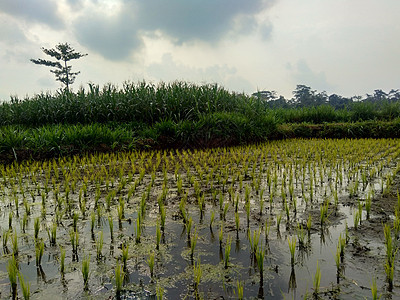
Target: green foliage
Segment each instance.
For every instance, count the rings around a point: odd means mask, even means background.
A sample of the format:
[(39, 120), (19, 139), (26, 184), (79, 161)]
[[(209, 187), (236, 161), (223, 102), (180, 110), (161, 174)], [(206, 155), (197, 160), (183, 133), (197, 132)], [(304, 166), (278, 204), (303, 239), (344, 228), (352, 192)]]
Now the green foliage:
[(72, 67), (67, 65), (70, 60), (77, 59), (87, 55), (77, 52), (67, 43), (58, 43), (55, 48), (51, 49), (47, 49), (42, 47), (42, 51), (47, 55), (52, 57), (58, 61), (45, 60), (41, 59), (30, 59), (33, 63), (50, 67), (56, 68), (50, 71), (56, 75), (56, 80), (66, 85), (66, 90), (69, 91), (69, 85), (73, 83), (76, 76), (81, 72), (71, 72)]

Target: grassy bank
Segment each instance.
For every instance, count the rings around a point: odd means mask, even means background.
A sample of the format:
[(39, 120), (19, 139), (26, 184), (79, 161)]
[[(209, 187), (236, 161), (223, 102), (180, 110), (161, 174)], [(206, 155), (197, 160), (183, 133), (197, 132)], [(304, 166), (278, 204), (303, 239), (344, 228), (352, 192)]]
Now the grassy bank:
[(9, 103), (0, 104), (0, 160), (6, 162), (31, 158), (38, 159), (96, 151), (105, 152), (138, 148), (196, 148), (226, 146), (260, 142), (270, 139), (297, 138), (395, 138), (400, 137), (400, 109), (398, 103), (354, 103), (345, 109), (336, 110), (328, 105), (313, 107), (269, 109), (264, 100), (230, 92), (216, 85), (196, 85), (184, 82), (155, 85), (142, 82), (135, 84), (127, 83), (121, 88), (108, 84), (102, 88), (90, 84), (88, 90), (81, 89), (75, 93), (65, 92), (54, 94), (41, 94), (22, 100), (15, 98)]

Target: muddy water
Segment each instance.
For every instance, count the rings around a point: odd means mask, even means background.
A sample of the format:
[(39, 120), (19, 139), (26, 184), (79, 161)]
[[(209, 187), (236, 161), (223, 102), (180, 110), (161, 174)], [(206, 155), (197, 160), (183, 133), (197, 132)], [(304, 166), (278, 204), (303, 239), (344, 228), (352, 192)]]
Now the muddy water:
[[(89, 179), (92, 171), (88, 161), (76, 164), (84, 175), (78, 176), (75, 189), (68, 196), (73, 206), (70, 213), (64, 201), (60, 206), (62, 213), (57, 229), (57, 246), (50, 245), (46, 228), (53, 224), (56, 217), (57, 200), (52, 186), (53, 172), (48, 176), (49, 190), (45, 198), (45, 211), (43, 211), (42, 200), (46, 178), (45, 171), (36, 171), (35, 180), (29, 170), (2, 179), (0, 222), (2, 239), (9, 229), (9, 216), (12, 212), (11, 230), (0, 260), (0, 289), (2, 298), (11, 298), (7, 267), (13, 251), (11, 237), (17, 232), (19, 249), (17, 259), (19, 270), (30, 285), (31, 299), (108, 299), (116, 296), (114, 270), (117, 260), (121, 260), (121, 244), (129, 245), (129, 254), (121, 299), (156, 299), (161, 290), (164, 299), (234, 299), (238, 298), (238, 285), (243, 286), (244, 299), (298, 299), (318, 297), (324, 299), (360, 299), (371, 298), (371, 281), (376, 278), (379, 294), (388, 299), (400, 297), (396, 278), (400, 278), (400, 271), (395, 267), (394, 291), (388, 291), (384, 267), (386, 250), (384, 244), (383, 223), (394, 221), (393, 208), (397, 202), (395, 182), (387, 195), (382, 197), (382, 187), (386, 187), (386, 178), (396, 167), (395, 152), (399, 147), (395, 142), (387, 155), (391, 160), (380, 159), (375, 162), (360, 160), (358, 164), (347, 161), (345, 156), (339, 163), (319, 167), (317, 162), (314, 173), (310, 172), (310, 164), (302, 168), (299, 164), (282, 163), (283, 155), (261, 158), (253, 172), (260, 180), (260, 189), (264, 189), (264, 207), (260, 216), (260, 195), (256, 188), (253, 174), (241, 164), (235, 169), (243, 178), (242, 187), (234, 174), (228, 174), (226, 182), (214, 175), (209, 183), (205, 182), (206, 173), (200, 176), (196, 167), (190, 166), (190, 172), (181, 169), (179, 173), (183, 181), (183, 190), (188, 194), (187, 213), (193, 220), (191, 240), (195, 231), (198, 236), (193, 258), (190, 254), (190, 244), (186, 227), (179, 212), (179, 204), (182, 196), (177, 193), (177, 179), (172, 167), (166, 174), (158, 169), (146, 205), (140, 242), (136, 242), (136, 224), (140, 202), (151, 181), (151, 167), (128, 200), (128, 192), (139, 178), (139, 166), (134, 174), (127, 175), (127, 160), (115, 164), (118, 168), (100, 162), (94, 169), (98, 171), (103, 165), (114, 171), (114, 183)], [(163, 183), (167, 182), (168, 192), (164, 203), (167, 214), (159, 251), (155, 248), (156, 224), (160, 219), (157, 198), (161, 194)], [(305, 234), (306, 247), (300, 248), (297, 240), (294, 265), (290, 261), (288, 239), (297, 238), (297, 226), (302, 223), (304, 228), (309, 215), (313, 218), (310, 234)], [(259, 244), (265, 253), (263, 279), (251, 248), (249, 238), (256, 230), (260, 230)], [(37, 267), (35, 261), (34, 218), (40, 218), (39, 238), (45, 242), (45, 249), (41, 266)], [(349, 231), (349, 241), (338, 273), (334, 259), (340, 234), (344, 238), (346, 223)], [(73, 253), (69, 234), (73, 227), (72, 212), (78, 212), (79, 245), (77, 253)], [(59, 198), (67, 199), (66, 186), (72, 187), (71, 177), (64, 175), (53, 181), (60, 186)], [(202, 218), (196, 198), (193, 178), (199, 181), (205, 200), (205, 208)], [(90, 257), (90, 274), (88, 290), (84, 289), (81, 268), (83, 259)], [(86, 175), (88, 195), (83, 196), (87, 210), (84, 217), (79, 209), (79, 191), (84, 185)], [(109, 212), (106, 203), (107, 193), (117, 189), (122, 179), (126, 180), (126, 185), (117, 192)], [(363, 203), (361, 224), (354, 228), (354, 217), (359, 199)], [(328, 198), (330, 202), (326, 221), (320, 225), (320, 207)], [(234, 192), (234, 197), (238, 197), (239, 231), (235, 223), (235, 206), (228, 191), (230, 186)], [(117, 213), (118, 198), (125, 199), (125, 217), (119, 223)], [(31, 212), (24, 233), (21, 227), (25, 211), (24, 200), (30, 204)], [(104, 239), (101, 259), (96, 259), (96, 242), (102, 230)], [(365, 200), (374, 191), (370, 220), (366, 220)], [(317, 263), (321, 271), (321, 280), (318, 294), (313, 296)], [(201, 267), (202, 273), (199, 285), (195, 288), (193, 270), (198, 263)], [(94, 205), (96, 190), (102, 191), (99, 202), (102, 211), (99, 219)], [(378, 170), (363, 187), (362, 170)], [(223, 265), (228, 238), (232, 240), (228, 268)], [(276, 187), (272, 186), (273, 194), (271, 204), (267, 172), (271, 177), (276, 173)], [(60, 244), (66, 251), (64, 275), (60, 271)], [(248, 224), (245, 206), (245, 186), (249, 188), (250, 211)], [(147, 260), (151, 252), (155, 254), (154, 276), (151, 277)], [(218, 205), (219, 192), (228, 208), (225, 218)], [(290, 169), (295, 174), (293, 188), (294, 202), (289, 195)], [(90, 214), (94, 210), (96, 217), (95, 227), (92, 235)], [(334, 209), (333, 190), (338, 192), (338, 207)], [(108, 218), (109, 214), (113, 220), (113, 241), (111, 237)], [(264, 226), (268, 219), (271, 227), (267, 240)], [(289, 223), (285, 211), (284, 201), (289, 203)], [(215, 220), (210, 227), (211, 213), (215, 212)], [(282, 219), (278, 230), (277, 219), (281, 215)], [(215, 190), (218, 194), (214, 202), (212, 194)], [(221, 244), (219, 237), (221, 226), (223, 231)], [(22, 291), (18, 285), (18, 295), (22, 299)], [(359, 188), (351, 190), (357, 180)], [(231, 151), (247, 152), (239, 148)], [(15, 197), (19, 203), (17, 213)], [(365, 169), (356, 169), (357, 164)]]

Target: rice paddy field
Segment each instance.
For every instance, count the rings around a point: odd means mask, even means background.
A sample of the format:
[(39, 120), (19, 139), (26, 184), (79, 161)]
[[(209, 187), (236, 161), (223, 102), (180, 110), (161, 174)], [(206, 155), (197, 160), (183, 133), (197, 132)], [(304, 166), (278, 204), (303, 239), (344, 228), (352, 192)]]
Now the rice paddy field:
[(400, 272), (397, 254), (400, 229), (400, 198), (397, 192), (400, 166), (400, 141), (396, 139), (293, 139), (261, 143), (256, 145), (214, 148), (202, 150), (150, 150), (92, 154), (55, 158), (48, 160), (28, 160), (0, 166), (0, 227), (2, 250), (0, 261), (0, 298), (37, 299), (329, 299), (394, 299), (400, 296), (399, 280)]

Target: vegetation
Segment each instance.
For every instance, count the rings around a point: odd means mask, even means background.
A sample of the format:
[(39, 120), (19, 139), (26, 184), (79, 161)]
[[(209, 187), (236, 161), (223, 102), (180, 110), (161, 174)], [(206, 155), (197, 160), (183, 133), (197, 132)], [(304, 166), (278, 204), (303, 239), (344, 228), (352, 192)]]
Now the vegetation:
[(66, 86), (66, 90), (69, 91), (69, 85), (73, 83), (76, 76), (81, 72), (71, 72), (72, 67), (67, 65), (70, 60), (77, 59), (87, 55), (77, 52), (67, 43), (60, 43), (54, 48), (50, 49), (42, 48), (42, 51), (47, 55), (57, 60), (57, 61), (46, 60), (40, 59), (31, 59), (31, 63), (32, 62), (36, 64), (56, 68), (50, 71), (55, 74), (56, 80), (61, 82)]
[[(56, 145), (52, 151), (29, 148), (44, 160), (22, 160), (26, 145), (34, 140), (23, 136), (20, 148), (11, 146), (2, 157), (12, 156), (9, 164), (0, 164), (0, 210), (5, 217), (1, 224), (3, 231), (3, 265), (12, 255), (16, 269), (9, 265), (10, 283), (19, 269), (25, 272), (26, 262), (36, 254), (37, 278), (28, 282), (37, 297), (41, 297), (43, 273), (42, 258), (45, 269), (60, 268), (60, 272), (48, 272), (46, 287), (52, 287), (54, 282), (68, 285), (68, 278), (83, 278), (85, 296), (96, 297), (99, 290), (108, 298), (115, 292), (119, 298), (139, 289), (149, 291), (151, 297), (173, 296), (175, 292), (186, 298), (218, 297), (220, 292), (226, 298), (246, 296), (264, 298), (264, 276), (272, 288), (291, 267), (289, 289), (296, 289), (296, 274), (304, 277), (303, 266), (320, 255), (327, 261), (322, 272), (318, 264), (314, 275), (307, 274), (315, 298), (331, 294), (330, 287), (348, 289), (338, 281), (358, 271), (344, 258), (352, 255), (361, 239), (356, 238), (376, 219), (376, 212), (386, 213), (386, 225), (381, 230), (381, 249), (386, 249), (375, 269), (380, 286), (384, 277), (392, 289), (398, 266), (396, 259), (400, 230), (400, 201), (394, 191), (400, 170), (400, 142), (396, 139), (311, 139), (263, 140), (282, 137), (293, 129), (318, 127), (328, 131), (329, 126), (357, 126), (363, 123), (329, 124), (284, 124), (277, 110), (266, 109), (258, 99), (232, 94), (217, 88), (214, 94), (208, 91), (212, 86), (204, 86), (198, 97), (210, 103), (178, 107), (177, 111), (186, 114), (163, 118), (159, 110), (165, 105), (169, 114), (173, 107), (166, 93), (147, 107), (160, 119), (147, 119), (143, 117), (146, 106), (141, 106), (137, 119), (115, 120), (116, 106), (101, 120), (82, 119), (80, 123), (49, 122), (43, 127), (32, 124), (7, 124), (3, 128), (19, 128), (21, 134), (38, 130), (59, 128), (59, 140), (45, 145)], [(181, 83), (156, 87), (155, 96), (164, 88), (178, 94), (186, 86)], [(384, 197), (384, 204), (394, 199), (397, 206), (384, 212), (375, 207), (382, 204), (379, 197)], [(330, 230), (335, 231), (340, 241), (325, 240), (323, 235)], [(78, 143), (86, 144), (85, 153), (71, 156)], [(47, 144), (51, 135), (42, 132), (35, 137)], [(114, 290), (97, 289), (105, 282), (115, 283)], [(352, 213), (351, 218), (342, 212), (344, 203)], [(268, 134), (259, 123), (268, 119)], [(347, 228), (347, 221), (354, 216), (354, 227)], [(330, 261), (324, 250), (336, 251)], [(329, 283), (332, 274), (337, 275), (338, 283)], [(103, 145), (102, 137), (109, 133), (111, 138)], [(74, 93), (63, 93), (59, 97), (75, 97)], [(134, 150), (147, 145), (156, 149)], [(65, 139), (64, 129), (71, 134), (70, 140)], [(364, 204), (367, 212), (360, 225)], [(203, 149), (189, 149), (193, 147), (220, 146)], [(375, 125), (381, 123), (378, 119), (367, 121)], [(72, 296), (66, 287), (63, 297)], [(221, 106), (225, 101), (232, 101), (232, 105)], [(194, 91), (201, 87), (185, 85)], [(43, 236), (43, 227), (47, 230), (48, 238)], [(85, 257), (89, 250), (97, 254)], [(259, 278), (259, 291), (254, 291)], [(120, 99), (114, 98), (115, 103), (121, 105)], [(115, 136), (124, 137), (116, 143)], [(114, 219), (120, 225), (114, 229)], [(286, 287), (278, 286), (284, 294)], [(249, 129), (246, 122), (253, 122)], [(7, 296), (3, 287), (0, 292)], [(355, 242), (349, 244), (350, 236)]]
[(105, 152), (138, 148), (191, 148), (225, 146), (253, 143), (267, 140), (297, 137), (304, 138), (324, 137), (335, 138), (400, 137), (400, 102), (396, 95), (392, 93), (379, 101), (352, 102), (341, 108), (333, 107), (328, 100), (322, 104), (311, 102), (307, 105), (299, 105), (295, 102), (285, 108), (277, 107), (271, 109), (269, 100), (262, 96), (250, 97), (243, 94), (232, 93), (215, 84), (197, 85), (185, 82), (161, 83), (157, 85), (144, 82), (125, 83), (122, 88), (109, 84), (102, 88), (89, 83), (88, 91), (81, 87), (76, 93), (68, 90), (51, 94), (38, 94), (31, 98), (19, 99), (13, 96), (10, 102), (0, 103), (0, 159), (6, 162), (31, 158), (43, 158), (70, 155), (89, 151)]

